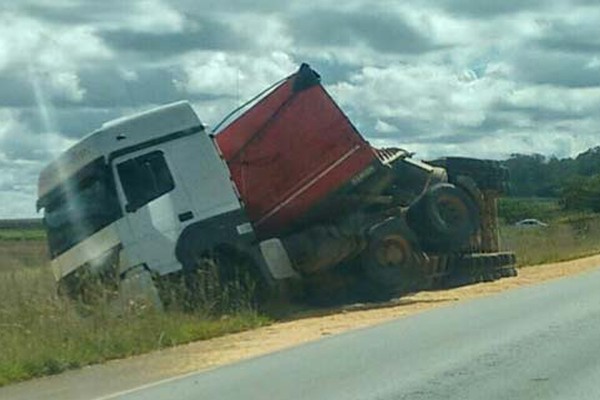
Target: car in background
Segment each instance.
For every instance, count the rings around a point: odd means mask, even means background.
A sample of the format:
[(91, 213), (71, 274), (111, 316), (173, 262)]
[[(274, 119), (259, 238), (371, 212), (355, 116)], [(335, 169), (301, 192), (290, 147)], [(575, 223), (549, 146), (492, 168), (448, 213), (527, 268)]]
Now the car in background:
[(528, 218), (530, 219), (524, 219), (515, 223), (515, 226), (522, 227), (546, 227), (549, 225), (537, 219)]

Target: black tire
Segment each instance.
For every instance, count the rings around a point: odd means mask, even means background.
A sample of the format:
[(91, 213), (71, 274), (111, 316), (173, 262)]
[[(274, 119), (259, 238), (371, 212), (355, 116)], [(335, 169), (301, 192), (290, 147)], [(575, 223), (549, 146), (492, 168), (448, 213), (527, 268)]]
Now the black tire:
[(467, 193), (454, 185), (446, 183), (441, 183), (434, 186), (410, 206), (407, 215), (407, 221), (409, 225), (417, 234), (424, 249), (432, 251), (450, 251), (457, 250), (467, 243), (470, 236), (479, 228), (479, 212), (475, 203)]
[(369, 239), (369, 244), (363, 256), (362, 265), (366, 280), (371, 285), (372, 300), (386, 300), (393, 296), (412, 291), (417, 289), (424, 284), (424, 277), (421, 262), (421, 251), (415, 234), (401, 218), (391, 218), (371, 228)]

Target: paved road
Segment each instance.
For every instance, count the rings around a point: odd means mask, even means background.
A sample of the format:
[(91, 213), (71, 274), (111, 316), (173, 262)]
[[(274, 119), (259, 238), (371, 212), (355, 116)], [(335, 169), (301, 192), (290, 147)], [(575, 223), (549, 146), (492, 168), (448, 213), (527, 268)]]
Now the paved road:
[(523, 288), (426, 312), (374, 327), (330, 337), (320, 341), (206, 372), (193, 374), (105, 397), (97, 397), (152, 380), (148, 377), (136, 383), (124, 378), (132, 374), (123, 369), (123, 383), (118, 379), (109, 382), (96, 379), (84, 370), (7, 387), (0, 389), (0, 399), (82, 399), (91, 398), (135, 400), (182, 399), (329, 399), (390, 399), (600, 399), (600, 270), (540, 285)]
[(515, 290), (494, 296), (428, 312), (371, 328), (331, 337), (317, 342), (207, 372), (191, 375), (118, 395), (113, 398), (154, 400), (159, 399), (374, 399), (383, 400), (404, 399), (600, 399), (600, 270), (546, 284)]

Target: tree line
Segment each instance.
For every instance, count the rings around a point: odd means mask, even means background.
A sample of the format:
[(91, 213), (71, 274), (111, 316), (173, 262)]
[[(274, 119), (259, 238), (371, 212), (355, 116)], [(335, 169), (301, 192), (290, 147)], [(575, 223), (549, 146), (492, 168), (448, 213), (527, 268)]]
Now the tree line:
[(539, 154), (513, 154), (503, 162), (510, 172), (510, 188), (509, 197), (533, 197), (558, 198), (565, 209), (600, 212), (600, 146), (589, 149), (573, 158), (565, 158), (549, 157)]

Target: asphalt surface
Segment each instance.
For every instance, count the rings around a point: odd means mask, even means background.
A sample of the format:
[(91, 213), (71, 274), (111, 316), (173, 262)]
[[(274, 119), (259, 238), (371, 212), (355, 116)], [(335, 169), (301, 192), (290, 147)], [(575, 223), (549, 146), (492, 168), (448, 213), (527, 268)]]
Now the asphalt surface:
[(123, 382), (102, 380), (101, 375), (96, 379), (84, 370), (7, 387), (0, 389), (0, 399), (145, 399), (149, 400), (168, 399), (378, 399), (600, 399), (600, 270), (436, 309), (373, 327), (328, 337), (322, 340), (205, 372), (191, 374), (126, 391), (121, 389), (143, 384), (144, 378), (134, 384), (126, 379), (128, 371), (122, 370)]
[(339, 335), (291, 349), (207, 372), (190, 375), (118, 395), (112, 398), (153, 400), (161, 399), (378, 399), (600, 399), (600, 270), (594, 272), (526, 288), (427, 312), (374, 327)]

